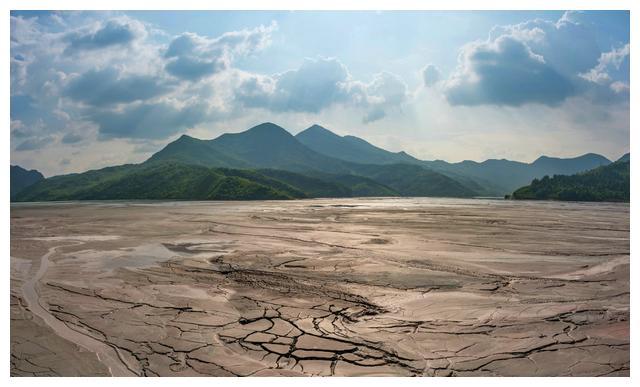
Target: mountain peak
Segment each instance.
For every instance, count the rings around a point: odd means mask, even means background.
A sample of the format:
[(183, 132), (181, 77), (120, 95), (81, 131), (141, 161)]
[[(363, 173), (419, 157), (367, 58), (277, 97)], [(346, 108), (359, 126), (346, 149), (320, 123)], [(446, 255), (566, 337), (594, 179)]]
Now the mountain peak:
[(244, 133), (260, 133), (280, 135), (285, 134), (291, 136), (289, 132), (280, 126), (270, 122), (264, 122), (249, 129)]
[(302, 137), (309, 136), (320, 136), (341, 137), (329, 130), (317, 124), (315, 124), (295, 135), (298, 137), (298, 136)]
[(34, 184), (44, 179), (44, 176), (38, 171), (34, 169), (28, 170), (17, 165), (11, 165), (10, 170), (10, 196), (13, 197), (22, 190), (29, 186)]
[(626, 153), (617, 160), (617, 162), (626, 162), (630, 161), (630, 153)]
[(176, 141), (185, 141), (192, 140), (197, 139), (193, 137), (186, 134), (182, 134)]
[(570, 158), (564, 158), (554, 157), (543, 155), (536, 159), (532, 164), (535, 165), (543, 163), (555, 162), (560, 161), (560, 162), (565, 161), (565, 162), (570, 161), (585, 161), (589, 160), (594, 162), (598, 162), (603, 164), (607, 164), (611, 162), (611, 161), (601, 155), (594, 153), (587, 153), (582, 155)]
[(317, 124), (313, 124), (312, 126), (307, 129), (308, 130), (314, 130), (325, 131), (329, 132), (331, 131), (327, 129), (322, 126)]

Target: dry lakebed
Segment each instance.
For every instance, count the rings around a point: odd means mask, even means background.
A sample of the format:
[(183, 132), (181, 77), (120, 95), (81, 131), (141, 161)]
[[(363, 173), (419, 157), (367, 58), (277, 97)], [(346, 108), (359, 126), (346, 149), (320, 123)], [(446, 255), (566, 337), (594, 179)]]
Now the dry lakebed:
[(369, 198), (242, 202), (93, 202), (12, 204), (10, 230), (11, 260), (11, 376), (554, 376), (629, 376), (629, 335), (629, 204), (601, 203), (521, 202), (483, 199)]

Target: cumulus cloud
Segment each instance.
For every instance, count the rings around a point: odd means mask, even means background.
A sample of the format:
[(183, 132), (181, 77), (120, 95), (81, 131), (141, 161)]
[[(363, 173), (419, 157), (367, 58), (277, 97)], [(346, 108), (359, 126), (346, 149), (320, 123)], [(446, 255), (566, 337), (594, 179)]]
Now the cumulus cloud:
[(61, 142), (64, 144), (74, 144), (80, 142), (86, 138), (82, 135), (77, 133), (69, 132), (71, 133), (67, 133), (62, 137)]
[(311, 59), (307, 58), (298, 69), (288, 71), (272, 76), (263, 76), (251, 74), (241, 81), (236, 91), (235, 100), (248, 107), (259, 107), (278, 112), (299, 112), (318, 113), (334, 104), (342, 104), (364, 108), (369, 110), (365, 119), (365, 123), (385, 117), (385, 109), (397, 107), (407, 99), (407, 86), (398, 76), (388, 73), (378, 73), (370, 83), (365, 83), (353, 80), (345, 65), (335, 58), (323, 58)]
[(168, 60), (165, 68), (167, 72), (178, 78), (191, 81), (196, 81), (224, 70), (228, 68), (235, 57), (245, 55), (249, 55), (263, 49), (269, 44), (271, 33), (277, 29), (277, 24), (273, 23), (269, 26), (260, 26), (254, 29), (228, 32), (216, 38), (209, 38), (192, 33), (186, 32), (174, 38), (169, 45), (164, 55)]
[[(416, 64), (412, 70), (402, 64), (402, 71), (421, 71), (422, 83), (431, 89), (410, 93), (401, 77), (370, 66), (367, 71), (380, 72), (365, 79), (354, 77), (343, 62), (334, 58), (307, 59), (291, 70), (272, 74), (243, 71), (241, 63), (254, 68), (261, 67), (255, 59), (240, 61), (268, 47), (277, 28), (276, 23), (210, 37), (187, 32), (174, 36), (120, 13), (62, 13), (48, 14), (12, 13), (10, 42), (11, 132), (12, 157), (28, 159), (34, 155), (29, 152), (55, 142), (56, 146), (36, 154), (64, 152), (48, 161), (54, 166), (74, 148), (85, 155), (117, 144), (118, 150), (108, 157), (88, 157), (99, 163), (123, 161), (134, 145), (138, 156), (161, 147), (171, 135), (194, 128), (196, 133), (208, 135), (210, 130), (244, 126), (248, 122), (268, 116), (289, 122), (292, 127), (316, 114), (328, 119), (335, 117), (336, 126), (354, 127), (380, 120), (409, 132), (417, 126), (457, 129), (464, 125), (447, 123), (447, 115), (458, 116), (456, 105), (497, 105), (522, 106), (517, 113), (530, 109), (543, 112), (567, 110), (567, 115), (582, 115), (582, 111), (628, 111), (629, 86), (628, 71), (629, 54), (624, 35), (592, 30), (594, 24), (581, 13), (567, 13), (558, 21), (532, 20), (520, 24), (494, 27), (486, 41), (473, 42), (461, 48), (457, 67), (443, 75), (436, 66)], [(490, 128), (494, 123), (486, 119), (487, 112), (504, 110), (487, 106), (475, 110), (470, 120)], [(299, 59), (286, 50), (275, 50), (286, 57), (263, 68)], [(435, 102), (452, 110), (444, 115), (437, 109), (428, 110)], [(367, 125), (367, 131), (382, 130), (383, 125)], [(434, 91), (442, 91), (447, 100), (437, 98)], [(71, 164), (79, 166), (75, 154)], [(596, 42), (607, 45), (603, 51)], [(562, 109), (551, 108), (562, 103)], [(614, 125), (600, 124), (605, 129)]]
[(616, 90), (622, 90), (618, 87), (592, 87), (588, 83), (608, 84), (612, 81), (607, 70), (619, 63), (625, 56), (625, 48), (606, 53), (601, 53), (595, 34), (588, 23), (582, 22), (581, 13), (566, 13), (556, 22), (538, 19), (514, 25), (493, 27), (487, 40), (470, 43), (460, 49), (457, 68), (444, 83), (443, 92), (452, 105), (500, 105), (519, 106), (529, 103), (536, 103), (555, 107), (573, 95), (611, 101)]
[(269, 108), (276, 111), (318, 112), (334, 103), (344, 101), (348, 98), (347, 83), (349, 75), (345, 66), (335, 58), (314, 60), (306, 59), (298, 69), (285, 72), (274, 77), (273, 86), (264, 91), (269, 94), (268, 98)]
[(586, 23), (581, 22), (580, 13), (567, 12), (557, 21), (536, 19), (513, 25), (501, 26), (494, 27), (490, 33), (489, 41), (494, 41), (501, 36), (507, 35), (524, 43), (536, 54), (542, 56), (547, 64), (566, 76), (585, 71), (595, 65), (601, 52), (597, 42), (595, 31)]
[(168, 60), (165, 68), (168, 73), (178, 78), (194, 81), (215, 73), (224, 70), (227, 66), (222, 50), (218, 47), (213, 47), (208, 39), (191, 33), (184, 33), (173, 40), (170, 44), (165, 56)]
[(579, 74), (579, 76), (591, 82), (602, 84), (608, 84), (612, 82), (612, 79), (609, 73), (612, 70), (619, 70), (623, 62), (629, 57), (630, 50), (630, 46), (627, 42), (627, 44), (619, 48), (601, 54), (598, 60), (598, 64), (587, 72)]
[(51, 136), (45, 136), (43, 137), (34, 137), (26, 139), (16, 146), (15, 150), (20, 151), (27, 151), (40, 149), (52, 143), (55, 139)]
[(630, 89), (629, 85), (623, 82), (617, 81), (610, 84), (610, 87), (614, 92), (619, 94), (626, 93), (628, 94)]
[(122, 110), (110, 111), (94, 110), (89, 112), (88, 117), (98, 125), (99, 135), (103, 138), (123, 138), (156, 139), (166, 138), (171, 135), (192, 127), (206, 119), (208, 115), (208, 106), (204, 103), (192, 103), (181, 107), (165, 102), (160, 103), (142, 103), (128, 106)]
[(379, 120), (385, 117), (389, 111), (399, 109), (405, 102), (408, 98), (408, 91), (407, 86), (399, 76), (387, 72), (383, 72), (376, 75), (370, 83), (364, 85), (364, 102), (360, 103), (369, 110), (363, 119), (364, 124)]
[(68, 42), (68, 46), (65, 52), (69, 54), (80, 51), (87, 50), (95, 50), (120, 45), (127, 45), (136, 39), (146, 37), (146, 31), (144, 25), (139, 21), (128, 18), (119, 18), (105, 21), (89, 28), (85, 28), (67, 33), (63, 39)]
[(64, 90), (64, 95), (82, 103), (95, 106), (105, 106), (120, 103), (127, 103), (137, 101), (150, 99), (166, 93), (171, 89), (167, 82), (156, 76), (146, 75), (123, 75), (113, 68), (108, 68), (101, 70), (90, 70), (69, 80)]
[(436, 84), (440, 79), (441, 75), (440, 71), (436, 66), (432, 64), (427, 64), (422, 70), (423, 81), (425, 86), (430, 87)]
[(527, 103), (534, 102), (550, 105), (558, 104), (575, 92), (574, 88), (569, 79), (562, 75), (547, 63), (542, 56), (535, 54), (522, 42), (510, 36), (502, 36), (493, 42), (486, 42), (467, 45), (461, 53), (461, 65), (458, 70), (447, 83), (445, 93), (450, 103), (456, 105), (467, 105), (490, 104), (518, 106)]

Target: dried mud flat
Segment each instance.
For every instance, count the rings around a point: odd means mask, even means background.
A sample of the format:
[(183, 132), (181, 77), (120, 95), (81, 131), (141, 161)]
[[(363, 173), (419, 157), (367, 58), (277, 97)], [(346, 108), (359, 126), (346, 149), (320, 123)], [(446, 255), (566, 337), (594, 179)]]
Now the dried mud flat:
[(11, 209), (11, 375), (282, 376), (326, 375), (465, 376), (544, 376), (629, 375), (629, 205), (524, 202), (440, 199), (337, 199), (282, 202), (142, 203), (90, 203), (14, 205)]

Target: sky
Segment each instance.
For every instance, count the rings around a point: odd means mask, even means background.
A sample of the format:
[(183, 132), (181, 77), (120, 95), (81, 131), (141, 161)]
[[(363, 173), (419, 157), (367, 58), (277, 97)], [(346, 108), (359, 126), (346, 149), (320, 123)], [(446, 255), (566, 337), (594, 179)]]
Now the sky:
[(68, 12), (12, 11), (10, 25), (11, 163), (39, 170), (47, 176), (142, 161), (184, 133), (207, 140), (228, 132), (240, 132), (265, 121), (274, 122), (295, 134), (316, 123), (342, 135), (355, 135), (390, 151), (405, 151), (421, 159), (455, 162), (465, 160), (507, 159), (530, 162), (541, 155), (572, 157), (593, 151), (614, 160), (629, 151), (629, 13), (625, 11), (448, 11), (351, 11), (202, 11)]

